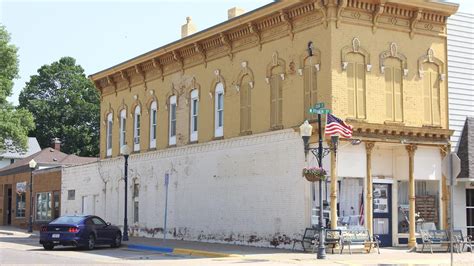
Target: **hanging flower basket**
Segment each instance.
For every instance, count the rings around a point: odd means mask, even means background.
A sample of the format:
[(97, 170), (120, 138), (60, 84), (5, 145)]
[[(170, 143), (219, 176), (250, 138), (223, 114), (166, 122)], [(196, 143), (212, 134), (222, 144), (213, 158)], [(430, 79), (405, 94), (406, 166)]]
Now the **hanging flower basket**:
[(305, 167), (302, 172), (302, 176), (304, 176), (308, 181), (313, 182), (320, 181), (324, 181), (326, 178), (327, 173), (323, 168), (317, 167), (308, 167), (310, 168)]

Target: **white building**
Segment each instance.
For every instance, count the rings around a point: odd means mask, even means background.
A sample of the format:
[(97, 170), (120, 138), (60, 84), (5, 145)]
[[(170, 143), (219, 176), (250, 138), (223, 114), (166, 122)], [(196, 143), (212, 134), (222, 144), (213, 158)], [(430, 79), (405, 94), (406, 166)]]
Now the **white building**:
[(6, 151), (2, 153), (0, 153), (0, 169), (14, 163), (15, 162), (31, 155), (40, 151), (41, 151), (40, 145), (39, 144), (36, 138), (32, 137), (28, 138), (27, 148), (25, 152), (10, 151)]

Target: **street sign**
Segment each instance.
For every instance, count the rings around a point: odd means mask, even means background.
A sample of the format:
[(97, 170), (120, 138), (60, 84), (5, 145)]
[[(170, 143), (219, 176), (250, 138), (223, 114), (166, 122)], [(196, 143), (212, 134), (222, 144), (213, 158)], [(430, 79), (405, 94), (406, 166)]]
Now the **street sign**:
[(451, 152), (443, 159), (442, 164), (442, 172), (446, 177), (450, 178), (450, 184), (455, 184), (455, 181), (461, 170), (461, 161), (457, 154), (453, 152)]
[(330, 110), (328, 109), (312, 109), (312, 112), (309, 113), (320, 114), (329, 114), (330, 112)]
[(316, 104), (312, 107), (316, 109), (321, 109), (325, 107), (325, 104), (322, 102)]

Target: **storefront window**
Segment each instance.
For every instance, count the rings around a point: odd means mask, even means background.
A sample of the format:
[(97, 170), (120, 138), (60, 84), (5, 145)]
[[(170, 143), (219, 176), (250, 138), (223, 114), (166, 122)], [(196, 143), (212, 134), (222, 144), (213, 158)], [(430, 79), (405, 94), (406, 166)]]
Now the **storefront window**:
[[(415, 181), (415, 207), (416, 233), (423, 229), (427, 230), (439, 228), (438, 222), (439, 220), (439, 181)], [(408, 181), (398, 181), (398, 233), (409, 233), (409, 196)]]
[(25, 193), (24, 192), (22, 193), (17, 193), (16, 196), (16, 217), (21, 218), (21, 217), (25, 217), (26, 203), (25, 199), (26, 197)]
[(44, 221), (51, 220), (52, 218), (52, 196), (50, 192), (45, 192), (41, 193), (37, 193), (36, 198), (37, 207), (36, 210), (36, 220), (40, 221)]

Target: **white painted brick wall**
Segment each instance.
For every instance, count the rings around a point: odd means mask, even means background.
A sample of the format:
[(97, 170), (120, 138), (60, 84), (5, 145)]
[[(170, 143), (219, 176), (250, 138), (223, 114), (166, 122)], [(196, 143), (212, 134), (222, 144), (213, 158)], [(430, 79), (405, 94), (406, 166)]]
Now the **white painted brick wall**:
[[(264, 246), (289, 247), (293, 238), (299, 238), (304, 229), (309, 223), (309, 183), (301, 175), (301, 169), (305, 165), (302, 141), (298, 133), (290, 129), (279, 131), (164, 150), (142, 154), (131, 155), (129, 159), (129, 183), (128, 218), (133, 235), (163, 237), (165, 195), (164, 176), (166, 172), (170, 171), (170, 180), (168, 206), (168, 236), (179, 239), (200, 240), (214, 242), (226, 242)], [(61, 210), (63, 214), (80, 214), (82, 210), (82, 196), (91, 201), (96, 194), (95, 209), (88, 202), (86, 212), (93, 212), (114, 224), (123, 225), (124, 184), (123, 179), (123, 158), (116, 158), (81, 166), (69, 167), (63, 170)], [(140, 183), (139, 208), (139, 223), (133, 225), (133, 204), (132, 199), (133, 179)], [(75, 189), (75, 200), (67, 200), (68, 189)]]

